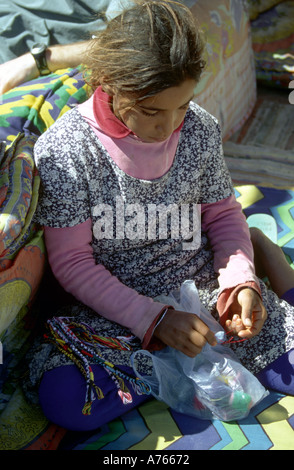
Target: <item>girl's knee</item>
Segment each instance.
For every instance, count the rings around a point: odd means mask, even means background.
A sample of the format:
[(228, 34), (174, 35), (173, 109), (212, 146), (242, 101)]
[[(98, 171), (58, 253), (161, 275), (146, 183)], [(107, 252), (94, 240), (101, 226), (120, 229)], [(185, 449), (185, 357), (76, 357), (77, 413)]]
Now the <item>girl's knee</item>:
[(146, 395), (138, 396), (130, 389), (132, 397), (132, 402), (128, 404), (123, 403), (118, 393), (118, 389), (115, 383), (106, 371), (100, 366), (93, 366), (95, 381), (103, 393), (103, 398), (95, 397), (91, 407), (90, 414), (83, 414), (83, 411), (86, 399), (86, 380), (74, 364), (56, 368), (46, 372), (43, 377), (39, 389), (39, 396), (40, 404), (44, 413), (48, 420), (66, 429), (74, 431), (88, 431), (96, 429), (120, 416), (146, 400)]
[(294, 395), (294, 349), (292, 349), (285, 353), (258, 373), (257, 377), (260, 381), (266, 388), (274, 390), (278, 392), (290, 395)]

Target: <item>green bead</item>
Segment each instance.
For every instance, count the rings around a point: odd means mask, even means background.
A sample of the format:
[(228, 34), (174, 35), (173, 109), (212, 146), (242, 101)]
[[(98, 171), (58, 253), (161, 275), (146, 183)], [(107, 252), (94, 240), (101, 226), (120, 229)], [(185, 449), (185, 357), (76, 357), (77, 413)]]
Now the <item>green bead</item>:
[(250, 395), (247, 394), (247, 393), (236, 391), (235, 393), (234, 391), (232, 402), (231, 400), (231, 405), (234, 409), (238, 409), (242, 411), (245, 411), (249, 409), (249, 406), (252, 400)]

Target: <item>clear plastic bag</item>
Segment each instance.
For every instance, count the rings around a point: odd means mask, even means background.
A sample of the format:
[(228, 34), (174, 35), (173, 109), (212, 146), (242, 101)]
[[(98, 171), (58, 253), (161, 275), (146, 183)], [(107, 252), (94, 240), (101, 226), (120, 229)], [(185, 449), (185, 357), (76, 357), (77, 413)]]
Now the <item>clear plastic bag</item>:
[[(204, 419), (218, 419), (224, 421), (231, 421), (244, 419), (253, 407), (269, 394), (253, 374), (243, 367), (231, 349), (226, 345), (222, 344), (226, 339), (226, 334), (219, 324), (200, 303), (196, 287), (194, 281), (185, 281), (180, 290), (170, 296), (161, 297), (156, 299), (174, 306), (178, 310), (197, 314), (215, 334), (218, 344), (212, 347), (207, 343), (200, 354), (192, 359), (174, 348), (166, 347), (162, 350), (151, 353), (145, 350), (136, 351), (132, 356), (132, 364), (137, 375), (150, 386), (152, 395), (156, 398), (166, 403), (176, 411)], [(152, 375), (145, 376), (139, 373), (140, 365), (140, 355), (149, 356), (152, 362)]]

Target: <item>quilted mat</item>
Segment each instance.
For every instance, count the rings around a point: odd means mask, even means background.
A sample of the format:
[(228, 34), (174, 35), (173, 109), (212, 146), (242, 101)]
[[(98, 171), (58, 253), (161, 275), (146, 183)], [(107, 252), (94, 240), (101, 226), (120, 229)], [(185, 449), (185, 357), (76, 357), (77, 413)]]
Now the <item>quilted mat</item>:
[(126, 414), (121, 418), (100, 429), (97, 433), (87, 437), (83, 442), (74, 444), (74, 449), (79, 450), (167, 450), (171, 451), (194, 450), (262, 450), (272, 449), (279, 450), (294, 449), (294, 397), (284, 397), (272, 392), (262, 403), (253, 410), (249, 417), (241, 422), (226, 423), (219, 421), (204, 421), (182, 415), (167, 408), (165, 404), (154, 401), (146, 403), (137, 409)]

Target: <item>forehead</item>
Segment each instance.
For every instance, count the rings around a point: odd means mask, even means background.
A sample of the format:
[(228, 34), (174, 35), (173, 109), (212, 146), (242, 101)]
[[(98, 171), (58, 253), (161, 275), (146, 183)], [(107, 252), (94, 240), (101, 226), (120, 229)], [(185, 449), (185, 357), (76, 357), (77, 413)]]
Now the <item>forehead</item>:
[(183, 82), (180, 86), (168, 88), (151, 97), (147, 98), (143, 100), (138, 103), (140, 107), (147, 108), (151, 110), (169, 110), (176, 109), (185, 105), (193, 98), (196, 85), (196, 81), (191, 79)]

